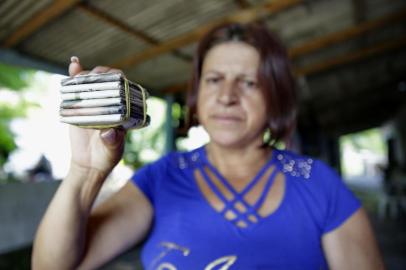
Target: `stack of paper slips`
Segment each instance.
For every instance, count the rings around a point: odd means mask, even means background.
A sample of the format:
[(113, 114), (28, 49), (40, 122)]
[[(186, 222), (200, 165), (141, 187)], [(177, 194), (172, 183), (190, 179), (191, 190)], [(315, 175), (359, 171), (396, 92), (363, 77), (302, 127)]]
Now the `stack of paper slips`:
[(70, 77), (62, 80), (60, 89), (62, 101), (60, 107), (60, 114), (62, 122), (88, 128), (94, 128), (98, 129), (114, 127), (122, 127), (126, 129), (135, 128), (141, 128), (146, 126), (150, 123), (150, 118), (146, 112), (147, 108), (146, 101), (148, 97), (148, 93), (143, 87), (128, 80), (120, 73), (103, 73), (97, 74), (78, 75), (74, 77)]

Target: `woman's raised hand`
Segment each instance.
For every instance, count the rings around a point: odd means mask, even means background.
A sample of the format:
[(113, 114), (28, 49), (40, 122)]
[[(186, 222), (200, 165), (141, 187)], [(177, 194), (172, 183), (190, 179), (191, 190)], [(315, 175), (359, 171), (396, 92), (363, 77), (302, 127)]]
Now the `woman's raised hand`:
[[(80, 173), (88, 173), (93, 170), (106, 176), (111, 171), (121, 158), (124, 150), (124, 144), (125, 130), (113, 128), (101, 130), (87, 129), (71, 125), (70, 127), (71, 159), (71, 171), (75, 170)], [(98, 66), (90, 71), (84, 71), (81, 66), (77, 57), (72, 57), (69, 67), (69, 75), (74, 76), (82, 74), (94, 73), (117, 72), (122, 72), (119, 70), (102, 66)]]

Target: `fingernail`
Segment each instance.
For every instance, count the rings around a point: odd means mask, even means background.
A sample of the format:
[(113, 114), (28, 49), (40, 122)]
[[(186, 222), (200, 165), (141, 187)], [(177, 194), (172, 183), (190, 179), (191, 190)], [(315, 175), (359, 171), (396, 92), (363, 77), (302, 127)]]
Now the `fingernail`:
[(102, 137), (104, 141), (111, 145), (113, 145), (115, 143), (117, 135), (116, 136), (116, 131), (114, 129), (110, 129), (106, 131), (101, 133), (101, 137)]
[(71, 62), (74, 63), (79, 63), (79, 58), (76, 56), (72, 56), (70, 59)]

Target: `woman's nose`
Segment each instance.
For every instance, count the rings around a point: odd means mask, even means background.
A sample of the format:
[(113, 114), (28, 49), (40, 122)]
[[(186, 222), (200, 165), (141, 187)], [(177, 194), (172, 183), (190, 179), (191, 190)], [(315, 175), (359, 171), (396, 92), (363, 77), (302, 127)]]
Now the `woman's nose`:
[(217, 97), (218, 102), (224, 105), (228, 105), (236, 103), (238, 100), (238, 96), (237, 89), (235, 83), (231, 82), (227, 82), (223, 83)]

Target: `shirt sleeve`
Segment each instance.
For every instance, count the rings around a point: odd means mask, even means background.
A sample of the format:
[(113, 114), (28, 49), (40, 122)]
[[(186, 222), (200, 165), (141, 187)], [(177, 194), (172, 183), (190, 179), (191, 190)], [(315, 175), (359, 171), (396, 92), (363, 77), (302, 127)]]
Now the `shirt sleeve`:
[(151, 202), (153, 202), (153, 192), (154, 188), (153, 187), (153, 183), (151, 171), (151, 165), (147, 165), (143, 167), (142, 167), (135, 172), (131, 178), (131, 180), (144, 194), (149, 200)]
[(166, 171), (168, 157), (166, 155), (160, 159), (154, 162), (144, 166), (139, 169), (135, 172), (131, 178), (131, 180), (144, 194), (148, 198), (152, 204), (154, 204), (157, 188)]
[(341, 225), (358, 210), (361, 206), (361, 202), (346, 185), (343, 181), (341, 177), (331, 168), (322, 162), (319, 161), (321, 165), (318, 173), (323, 183), (323, 189), (325, 190), (326, 198), (326, 209), (324, 222), (323, 233), (327, 233), (337, 228)]

